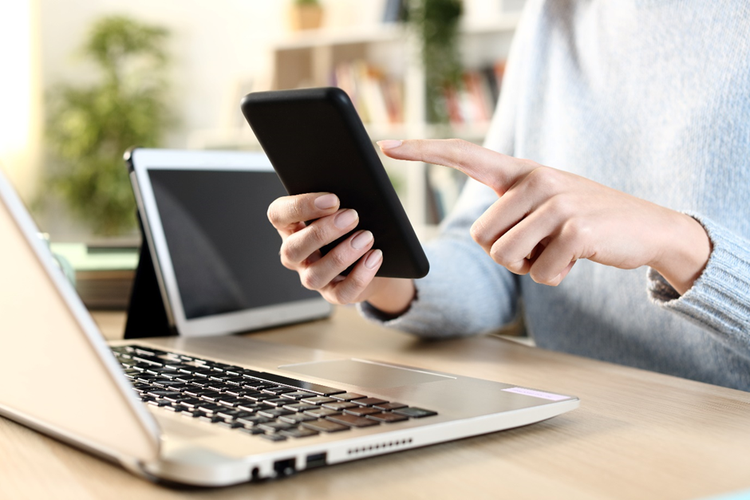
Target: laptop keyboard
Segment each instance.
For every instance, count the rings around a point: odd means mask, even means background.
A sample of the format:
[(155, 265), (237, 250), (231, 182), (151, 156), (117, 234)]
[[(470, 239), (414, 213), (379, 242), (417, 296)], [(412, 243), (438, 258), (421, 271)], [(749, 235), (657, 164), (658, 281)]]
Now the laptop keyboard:
[(434, 416), (437, 412), (282, 376), (171, 352), (134, 345), (111, 347), (125, 373), (143, 402), (184, 416), (275, 441), (314, 436), (320, 434), (405, 421), (410, 419)]

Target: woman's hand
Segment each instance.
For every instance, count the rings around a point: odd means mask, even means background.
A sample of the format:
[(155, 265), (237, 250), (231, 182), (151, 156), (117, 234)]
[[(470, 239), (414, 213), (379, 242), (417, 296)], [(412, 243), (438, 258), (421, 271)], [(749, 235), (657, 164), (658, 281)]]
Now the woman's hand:
[[(287, 268), (298, 272), (303, 286), (309, 289), (318, 291), (328, 301), (335, 304), (347, 304), (368, 300), (375, 306), (387, 313), (397, 314), (407, 309), (414, 295), (414, 286), (410, 280), (400, 280), (374, 277), (383, 260), (382, 250), (373, 249), (374, 243), (373, 233), (365, 229), (354, 232), (325, 255), (320, 252), (321, 248), (353, 230), (359, 221), (356, 210), (339, 208), (339, 198), (330, 193), (309, 193), (278, 198), (269, 207), (267, 216), (282, 238), (280, 254), (282, 264)], [(347, 277), (340, 274), (355, 263)], [(313, 221), (308, 225), (304, 221)]]
[(576, 175), (498, 153), (464, 141), (451, 140), (380, 141), (379, 145), (385, 154), (395, 159), (416, 160), (455, 168), (493, 189), (499, 198), (471, 227), (471, 236), (497, 263), (517, 274), (527, 274), (538, 283), (556, 286), (566, 277), (577, 260), (584, 259), (623, 269), (632, 269), (647, 265), (660, 272), (679, 293), (687, 291), (705, 267), (711, 250), (710, 240), (702, 226), (691, 217), (607, 187)]

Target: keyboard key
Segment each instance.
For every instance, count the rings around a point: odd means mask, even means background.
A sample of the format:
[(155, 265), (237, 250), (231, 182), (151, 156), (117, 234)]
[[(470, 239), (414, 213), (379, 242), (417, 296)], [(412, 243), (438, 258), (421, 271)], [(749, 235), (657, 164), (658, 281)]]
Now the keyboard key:
[(319, 432), (337, 432), (347, 430), (350, 428), (348, 425), (344, 425), (339, 423), (328, 420), (318, 420), (311, 422), (302, 422), (301, 427), (313, 430)]
[(216, 402), (224, 406), (235, 407), (244, 401), (239, 398), (234, 397), (225, 395), (223, 395)]
[(203, 403), (202, 401), (196, 398), (186, 398), (188, 399), (183, 399), (179, 401), (179, 404), (186, 407), (186, 408), (191, 409), (197, 408), (197, 406)]
[(160, 379), (151, 380), (151, 384), (157, 387), (165, 388), (169, 388), (174, 391), (174, 387), (184, 388), (188, 386), (178, 381), (160, 378)]
[(315, 417), (308, 414), (298, 413), (278, 417), (279, 421), (292, 424), (298, 424), (302, 422), (306, 422), (318, 420)]
[(262, 401), (270, 399), (275, 399), (274, 395), (257, 392), (249, 392), (241, 396), (245, 399), (256, 401)]
[(274, 399), (270, 399), (264, 400), (264, 403), (275, 406), (276, 407), (280, 407), (290, 403), (291, 401), (288, 399), (280, 398), (276, 398)]
[(364, 399), (359, 399), (353, 400), (353, 402), (359, 405), (366, 406), (373, 406), (379, 404), (384, 404), (389, 402), (387, 401), (376, 398), (362, 398)]
[(148, 395), (158, 398), (162, 398), (169, 397), (174, 398), (178, 398), (182, 395), (179, 392), (160, 389), (154, 389), (147, 392)]
[(217, 411), (216, 415), (221, 417), (226, 420), (235, 420), (239, 418), (247, 417), (252, 416), (251, 412), (244, 411), (236, 409), (223, 409)]
[(270, 422), (272, 419), (265, 417), (257, 415), (253, 415), (245, 417), (240, 417), (236, 419), (237, 422), (247, 427), (250, 427), (258, 425), (262, 423)]
[(271, 409), (267, 409), (259, 410), (258, 413), (259, 415), (271, 418), (275, 418), (284, 415), (289, 415), (294, 413), (292, 411), (280, 408), (275, 408)]
[(221, 417), (213, 415), (202, 415), (204, 416), (199, 416), (198, 419), (204, 422), (209, 423), (213, 423), (222, 422), (223, 420)]
[(366, 427), (380, 424), (376, 420), (368, 419), (363, 417), (359, 417), (352, 415), (341, 414), (343, 415), (336, 415), (325, 417), (327, 420), (342, 424), (351, 426), (356, 427)]
[(332, 410), (339, 411), (348, 408), (356, 407), (357, 405), (350, 402), (341, 401), (333, 403), (327, 403), (321, 406)]
[(281, 434), (257, 434), (267, 440), (278, 442), (279, 441), (284, 441), (288, 438), (287, 437)]
[(263, 379), (278, 383), (279, 384), (294, 387), (320, 395), (327, 396), (344, 392), (346, 391), (325, 386), (278, 375), (264, 372), (261, 375)]
[(236, 427), (236, 429), (242, 432), (253, 435), (264, 435), (264, 431), (256, 427)]
[(207, 403), (203, 403), (199, 405), (198, 404), (197, 409), (209, 415), (212, 415), (217, 412), (226, 409), (219, 405)]
[(376, 408), (381, 410), (386, 411), (407, 407), (407, 405), (401, 403), (395, 402), (388, 402), (386, 403), (385, 403), (373, 405), (375, 409)]
[(262, 423), (258, 424), (259, 428), (267, 432), (274, 433), (283, 430), (287, 430), (295, 428), (295, 425), (289, 423), (277, 421)]
[(323, 417), (331, 415), (337, 415), (341, 413), (333, 409), (321, 408), (316, 408), (318, 409), (305, 411), (306, 414), (309, 414), (317, 418)]
[(315, 395), (311, 393), (302, 391), (295, 391), (293, 392), (288, 392), (280, 395), (284, 398), (299, 400), (300, 399), (314, 397)]
[(354, 408), (344, 409), (344, 413), (347, 414), (357, 416), (364, 416), (370, 414), (380, 413), (380, 410), (372, 407), (356, 407)]
[(437, 412), (429, 410), (413, 407), (407, 407), (394, 410), (393, 409), (393, 413), (406, 416), (410, 418), (420, 418), (437, 415)]
[(307, 398), (301, 400), (299, 402), (314, 405), (321, 405), (325, 403), (335, 402), (336, 399), (329, 397), (319, 396)]
[(339, 400), (345, 401), (349, 401), (357, 399), (365, 398), (367, 396), (355, 393), (345, 392), (346, 393), (336, 394), (332, 396), (332, 397)]
[(303, 411), (318, 409), (319, 407), (315, 405), (308, 404), (302, 403), (295, 403), (291, 404), (283, 405), (283, 408), (296, 412), (305, 412)]
[(314, 436), (319, 434), (319, 432), (310, 429), (304, 428), (294, 428), (296, 429), (284, 430), (279, 432), (281, 435), (294, 438), (301, 438)]
[(263, 392), (276, 395), (280, 395), (285, 393), (294, 392), (296, 391), (296, 389), (288, 387), (280, 386), (272, 386), (274, 387), (270, 387), (262, 389), (262, 393)]
[(261, 409), (264, 409), (265, 407), (259, 404), (250, 402), (246, 402), (248, 403), (239, 403), (236, 408), (241, 410), (255, 413), (256, 412)]
[(394, 413), (390, 412), (386, 412), (382, 413), (377, 413), (368, 415), (365, 417), (379, 422), (388, 423), (397, 422), (401, 421), (408, 420), (408, 417)]

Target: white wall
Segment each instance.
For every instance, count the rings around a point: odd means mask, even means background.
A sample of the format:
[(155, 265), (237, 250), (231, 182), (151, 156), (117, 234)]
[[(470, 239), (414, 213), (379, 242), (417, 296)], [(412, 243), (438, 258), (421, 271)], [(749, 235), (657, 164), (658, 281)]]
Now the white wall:
[(39, 167), (42, 118), (42, 108), (38, 34), (36, 2), (29, 0), (19, 0), (0, 4), (0, 167), (11, 180), (24, 198), (28, 200), (32, 197)]
[[(40, 0), (40, 12), (43, 79), (45, 88), (56, 82), (84, 82), (92, 76), (91, 71), (75, 54), (92, 23), (102, 15), (123, 14), (166, 27), (172, 33), (169, 51), (174, 59), (171, 73), (173, 85), (172, 97), (181, 122), (180, 130), (170, 136), (168, 146), (185, 148), (187, 135), (193, 130), (219, 128), (239, 123), (238, 97), (251, 90), (249, 82), (262, 86), (270, 80), (271, 63), (269, 45), (289, 34), (287, 18), (288, 1), (255, 0), (112, 0)], [(344, 26), (378, 21), (382, 0), (330, 0), (323, 3), (327, 13), (325, 23), (329, 26)]]

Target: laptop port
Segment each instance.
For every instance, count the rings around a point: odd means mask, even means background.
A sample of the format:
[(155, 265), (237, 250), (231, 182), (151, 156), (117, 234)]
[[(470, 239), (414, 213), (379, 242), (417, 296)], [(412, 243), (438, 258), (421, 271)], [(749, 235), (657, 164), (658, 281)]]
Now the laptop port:
[(275, 461), (273, 467), (277, 477), (290, 476), (296, 472), (296, 458), (290, 458), (286, 459)]
[(317, 467), (325, 466), (327, 463), (327, 455), (326, 451), (321, 453), (311, 454), (306, 457), (306, 469), (309, 469)]

